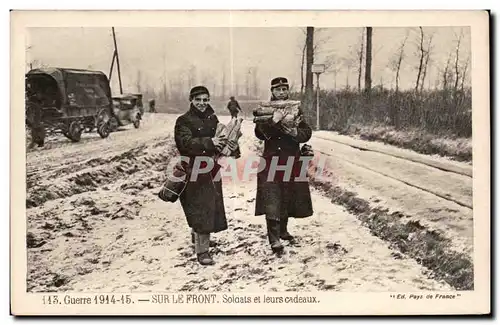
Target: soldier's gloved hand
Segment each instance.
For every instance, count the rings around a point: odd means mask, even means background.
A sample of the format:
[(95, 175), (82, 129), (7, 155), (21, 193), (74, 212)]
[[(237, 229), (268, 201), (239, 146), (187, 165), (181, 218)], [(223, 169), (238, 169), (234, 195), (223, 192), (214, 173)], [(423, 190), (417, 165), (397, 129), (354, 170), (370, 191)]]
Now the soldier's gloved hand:
[(295, 122), (295, 126), (299, 126), (299, 125), (303, 120), (303, 119), (302, 115), (297, 115), (297, 116), (294, 121)]
[(274, 124), (279, 123), (287, 114), (286, 109), (282, 108), (281, 108), (274, 110), (272, 120)]
[(237, 141), (231, 140), (229, 140), (227, 144), (229, 149), (232, 151), (234, 151), (238, 148), (238, 144)]
[(212, 138), (212, 141), (215, 147), (219, 149), (221, 146), (220, 140), (216, 137)]
[(219, 151), (226, 145), (227, 141), (227, 140), (221, 137), (215, 137), (211, 139), (213, 140), (214, 145)]
[(298, 133), (298, 131), (296, 127), (291, 127), (284, 125), (281, 126), (281, 127), (284, 133), (290, 135), (294, 137), (296, 137)]
[(213, 141), (215, 147), (220, 151), (221, 150), (225, 147), (228, 141), (228, 140), (225, 135), (219, 135), (212, 138), (212, 142)]

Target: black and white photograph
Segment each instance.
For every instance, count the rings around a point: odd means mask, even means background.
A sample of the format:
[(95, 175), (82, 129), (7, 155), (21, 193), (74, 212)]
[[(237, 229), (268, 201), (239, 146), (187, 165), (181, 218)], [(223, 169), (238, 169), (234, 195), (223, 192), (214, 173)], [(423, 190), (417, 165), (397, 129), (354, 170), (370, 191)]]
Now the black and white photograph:
[[(280, 314), (398, 313), (378, 303), (366, 310), (351, 304), (344, 312), (331, 306), (345, 294), (372, 294), (372, 298), (421, 312), (461, 302), (473, 310), (489, 312), (489, 104), (488, 13), (479, 11), (438, 13), (453, 20), (451, 24), (421, 14), (422, 21), (379, 19), (328, 26), (327, 12), (299, 22), (273, 12), (234, 12), (228, 24), (214, 16), (215, 24), (202, 24), (214, 12), (182, 12), (184, 24), (159, 26), (142, 17), (141, 24), (101, 23), (23, 25), (23, 36), (15, 48), (24, 50), (16, 65), (16, 128), (16, 147), (20, 179), (11, 182), (21, 187), (10, 219), (16, 219), (13, 244), (18, 290), (23, 295), (37, 295), (38, 310), (54, 308), (61, 314), (78, 307), (80, 313), (106, 307), (139, 313), (155, 304), (168, 315), (192, 308), (192, 313), (245, 313)], [(259, 14), (289, 21), (281, 26), (259, 23)], [(481, 295), (482, 301), (464, 303), (468, 293)], [(25, 129), (20, 128), (23, 103)], [(460, 313), (460, 307), (449, 307), (448, 311)], [(327, 303), (328, 293), (339, 297)], [(22, 11), (10, 17), (22, 19)], [(201, 23), (192, 25), (196, 14)]]

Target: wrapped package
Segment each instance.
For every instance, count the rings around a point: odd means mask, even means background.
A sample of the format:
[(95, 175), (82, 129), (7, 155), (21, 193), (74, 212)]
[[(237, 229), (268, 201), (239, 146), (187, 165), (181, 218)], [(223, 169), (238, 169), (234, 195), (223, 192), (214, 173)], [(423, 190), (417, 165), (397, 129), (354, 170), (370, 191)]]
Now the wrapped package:
[[(243, 119), (241, 118), (232, 118), (228, 124), (225, 127), (227, 135), (227, 140), (229, 141), (233, 141), (238, 142), (238, 141), (242, 134), (241, 131), (241, 127)], [(239, 144), (237, 149), (233, 152), (229, 149), (228, 145), (226, 145), (221, 151), (221, 155), (224, 156), (230, 156), (234, 155), (239, 156)]]
[(301, 102), (294, 100), (280, 100), (276, 101), (261, 102), (258, 107), (253, 111), (254, 119), (254, 123), (261, 123), (268, 122), (272, 117), (275, 110), (284, 108), (287, 113), (281, 122), (283, 124), (287, 126), (292, 127), (295, 125), (298, 118), (301, 114), (300, 108)]
[[(281, 121), (280, 124), (289, 127), (297, 127), (300, 120), (301, 112), (300, 106), (302, 102), (294, 100), (281, 100), (277, 101), (260, 102), (259, 107), (253, 111), (254, 118), (253, 122), (257, 124), (260, 123), (268, 123), (272, 118), (275, 110), (278, 109), (284, 108), (287, 114), (285, 116)], [(302, 156), (314, 156), (314, 152), (310, 144), (305, 144), (301, 147), (300, 152)]]
[[(239, 146), (233, 153), (229, 148), (227, 144), (228, 140), (238, 141), (242, 134), (241, 131), (242, 118), (234, 118), (226, 125), (219, 123), (217, 126), (216, 133), (213, 139), (214, 144), (219, 154), (215, 157), (216, 159), (221, 156), (231, 156), (231, 155), (239, 157)], [(186, 187), (189, 174), (188, 168), (186, 162), (179, 161), (175, 166), (172, 175), (169, 175), (168, 179), (163, 185), (158, 195), (160, 199), (166, 202), (175, 202), (183, 192)]]
[(226, 147), (228, 139), (228, 131), (226, 125), (222, 124), (223, 123), (218, 123), (214, 139), (213, 139), (216, 149), (219, 153)]
[(300, 114), (300, 108), (301, 102), (294, 100), (276, 100), (278, 101), (273, 101), (261, 102), (257, 108), (253, 112), (253, 116), (263, 116), (270, 115), (272, 116), (275, 110), (284, 108), (288, 114), (294, 117)]
[[(179, 161), (175, 166), (172, 175), (169, 175), (167, 180), (163, 185), (158, 195), (160, 199), (166, 202), (175, 202), (183, 192), (187, 184), (187, 180), (189, 176), (188, 168), (186, 162)], [(222, 151), (226, 148), (227, 144), (227, 128), (224, 124), (220, 123), (217, 126), (215, 137), (212, 140), (218, 152)]]

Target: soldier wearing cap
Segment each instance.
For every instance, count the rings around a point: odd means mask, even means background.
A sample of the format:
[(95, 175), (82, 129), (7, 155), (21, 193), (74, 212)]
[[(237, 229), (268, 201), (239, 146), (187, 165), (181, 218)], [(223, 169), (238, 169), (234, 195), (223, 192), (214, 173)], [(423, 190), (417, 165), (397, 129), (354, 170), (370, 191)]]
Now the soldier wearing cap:
[[(209, 253), (210, 241), (210, 234), (219, 232), (228, 229), (223, 199), (222, 185), (220, 177), (215, 178), (220, 169), (220, 165), (215, 161), (214, 157), (225, 140), (215, 135), (219, 121), (213, 109), (209, 103), (210, 97), (208, 89), (203, 86), (192, 87), (189, 97), (190, 101), (190, 109), (176, 120), (174, 135), (177, 148), (182, 156), (189, 158), (189, 162), (186, 167), (188, 183), (179, 198), (182, 207), (186, 216), (187, 222), (194, 234), (194, 241), (198, 262), (203, 265), (210, 265), (215, 263)], [(199, 166), (194, 165), (195, 159), (200, 156), (213, 163), (213, 167), (208, 172), (202, 173), (200, 168), (209, 168), (210, 163), (203, 163)], [(200, 169), (197, 178), (191, 177), (191, 172), (196, 168)]]
[[(309, 125), (300, 118), (296, 127), (285, 126), (280, 123), (287, 113), (282, 109), (277, 109), (273, 114), (273, 118), (267, 123), (256, 124), (255, 133), (257, 138), (264, 141), (264, 150), (262, 156), (266, 163), (265, 168), (258, 173), (255, 216), (265, 215), (266, 219), (268, 239), (273, 252), (279, 255), (283, 252), (283, 246), (280, 239), (295, 242), (295, 238), (288, 231), (288, 218), (303, 218), (312, 216), (313, 212), (310, 191), (308, 181), (297, 179), (300, 174), (302, 163), (299, 159), (301, 154), (299, 145), (308, 141), (311, 137), (312, 131)], [(288, 80), (283, 77), (276, 77), (271, 82), (271, 101), (284, 100), (289, 100), (289, 89)], [(278, 161), (279, 169), (273, 170), (272, 163), (273, 159)], [(288, 176), (283, 166), (291, 172)], [(291, 164), (286, 162), (292, 156)]]

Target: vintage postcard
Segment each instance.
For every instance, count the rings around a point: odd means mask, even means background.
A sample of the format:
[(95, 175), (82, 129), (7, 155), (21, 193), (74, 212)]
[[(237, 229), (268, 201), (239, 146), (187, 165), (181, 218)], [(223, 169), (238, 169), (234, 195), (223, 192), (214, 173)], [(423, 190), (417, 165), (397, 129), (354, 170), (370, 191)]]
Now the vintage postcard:
[(11, 313), (15, 315), (393, 315), (490, 314), (490, 190), (489, 13), (484, 11), (11, 11)]

